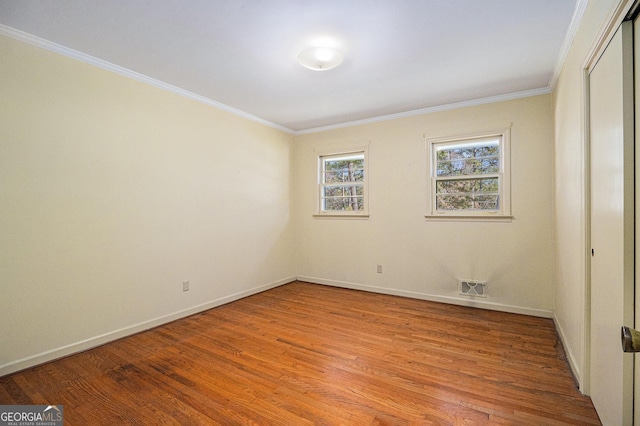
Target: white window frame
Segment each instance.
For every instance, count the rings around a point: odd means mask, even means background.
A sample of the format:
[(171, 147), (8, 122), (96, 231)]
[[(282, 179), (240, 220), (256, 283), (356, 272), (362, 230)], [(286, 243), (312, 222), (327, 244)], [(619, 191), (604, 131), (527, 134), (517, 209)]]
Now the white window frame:
[[(369, 177), (369, 156), (367, 147), (357, 147), (357, 148), (337, 150), (325, 151), (318, 152), (318, 178), (317, 201), (317, 207), (315, 216), (324, 217), (346, 217), (365, 218), (369, 216), (369, 207), (368, 209), (369, 197), (368, 185)], [(363, 169), (364, 175), (362, 183), (358, 183), (363, 188), (363, 210), (352, 211), (350, 210), (323, 210), (323, 187), (328, 186), (324, 182), (324, 159), (345, 157), (351, 155), (362, 155), (364, 159), (364, 164)]]
[[(472, 219), (511, 220), (511, 178), (510, 155), (510, 128), (495, 131), (481, 132), (459, 136), (433, 138), (427, 139), (427, 150), (430, 179), (428, 202), (428, 213), (424, 216), (428, 219), (463, 220)], [(437, 177), (437, 149), (443, 147), (471, 144), (493, 138), (499, 139), (500, 154), (500, 163), (499, 172), (492, 174), (487, 174), (456, 176)], [(436, 190), (437, 182), (441, 180), (464, 179), (478, 178), (479, 177), (497, 177), (499, 182), (498, 199), (498, 208), (494, 210), (438, 210), (436, 203)]]

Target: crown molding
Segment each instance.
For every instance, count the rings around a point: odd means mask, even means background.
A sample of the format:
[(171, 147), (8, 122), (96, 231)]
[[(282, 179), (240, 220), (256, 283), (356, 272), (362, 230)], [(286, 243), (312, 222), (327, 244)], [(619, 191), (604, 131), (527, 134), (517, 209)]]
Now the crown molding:
[(0, 24), (0, 35), (4, 36), (41, 48), (91, 65), (155, 87), (164, 90), (177, 94), (249, 120), (277, 129), (290, 134), (295, 134), (294, 130), (288, 128), (253, 115), (189, 91), (106, 61), (30, 34), (5, 25)]
[[(8, 37), (100, 68), (185, 97), (264, 125), (284, 132), (289, 134), (300, 135), (381, 122), (437, 112), (540, 95), (551, 93), (551, 86), (542, 88), (510, 93), (501, 95), (436, 106), (341, 123), (295, 131), (289, 128), (264, 119), (197, 94), (92, 56), (13, 28), (5, 25), (0, 24), (0, 35)], [(578, 0), (581, 5), (589, 0)], [(573, 13), (575, 19), (578, 13)]]
[(567, 30), (564, 40), (557, 58), (552, 77), (548, 86), (553, 90), (555, 88), (563, 67), (580, 24), (588, 3), (588, 0), (578, 0), (568, 29)]
[(548, 94), (552, 91), (550, 87), (535, 89), (482, 98), (420, 109), (369, 118), (326, 126), (319, 127), (296, 131), (295, 135), (301, 135), (357, 126), (382, 122), (397, 119), (438, 112), (492, 103)]

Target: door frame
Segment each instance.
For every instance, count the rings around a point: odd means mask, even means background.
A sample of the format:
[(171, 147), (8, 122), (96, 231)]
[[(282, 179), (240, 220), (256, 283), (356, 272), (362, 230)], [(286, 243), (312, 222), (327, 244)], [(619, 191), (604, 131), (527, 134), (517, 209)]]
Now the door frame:
[[(621, 0), (613, 4), (598, 32), (592, 45), (587, 54), (582, 66), (583, 108), (582, 120), (584, 172), (584, 189), (585, 187), (583, 210), (585, 215), (584, 220), (584, 264), (585, 288), (583, 304), (584, 308), (583, 327), (583, 350), (584, 356), (579, 374), (582, 379), (579, 384), (582, 393), (589, 395), (591, 386), (590, 373), (591, 353), (590, 355), (591, 341), (591, 244), (591, 162), (590, 154), (591, 150), (590, 131), (590, 96), (589, 75), (620, 26), (626, 20), (630, 19), (640, 7), (640, 0)], [(640, 288), (638, 284), (638, 274), (636, 274), (636, 287)], [(636, 185), (636, 195), (639, 189)]]
[(634, 355), (623, 352), (620, 343), (620, 330), (622, 326), (635, 327), (635, 258), (634, 254), (635, 240), (635, 186), (634, 163), (633, 21), (625, 20), (616, 31), (615, 35), (589, 74), (590, 94), (590, 153), (590, 230), (591, 246), (590, 275), (590, 358), (590, 394), (601, 418), (607, 424), (632, 425), (634, 386)]

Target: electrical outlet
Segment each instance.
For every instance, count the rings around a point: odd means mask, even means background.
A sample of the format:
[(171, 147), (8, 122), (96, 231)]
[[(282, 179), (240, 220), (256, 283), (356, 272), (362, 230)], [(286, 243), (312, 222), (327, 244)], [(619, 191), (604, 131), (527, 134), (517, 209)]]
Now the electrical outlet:
[(189, 290), (189, 281), (183, 281), (182, 285), (183, 291), (184, 292), (190, 291)]
[(377, 265), (377, 272), (378, 274), (382, 274), (382, 265)]

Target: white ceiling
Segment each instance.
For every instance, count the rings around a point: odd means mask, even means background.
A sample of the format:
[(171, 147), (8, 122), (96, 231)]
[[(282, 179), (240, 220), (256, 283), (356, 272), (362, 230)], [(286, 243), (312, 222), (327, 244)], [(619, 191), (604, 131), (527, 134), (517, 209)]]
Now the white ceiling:
[[(115, 65), (293, 131), (306, 130), (414, 111), (505, 97), (515, 97), (549, 91), (576, 25), (571, 19), (584, 0), (57, 0), (0, 0), (1, 33), (37, 38)], [(315, 43), (318, 37), (331, 37), (344, 54), (345, 60), (339, 68), (323, 72), (308, 70), (297, 64), (296, 57), (301, 50)]]

